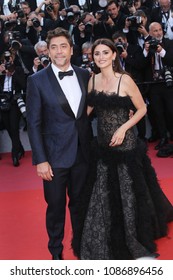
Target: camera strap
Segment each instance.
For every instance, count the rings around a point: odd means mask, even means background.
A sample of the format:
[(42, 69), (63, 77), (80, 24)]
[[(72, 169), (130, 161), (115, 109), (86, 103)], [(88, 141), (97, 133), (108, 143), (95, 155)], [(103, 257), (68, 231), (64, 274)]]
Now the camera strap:
[(25, 74), (29, 74), (29, 72), (25, 65), (19, 52), (17, 52), (17, 53), (19, 60), (20, 63), (23, 69)]

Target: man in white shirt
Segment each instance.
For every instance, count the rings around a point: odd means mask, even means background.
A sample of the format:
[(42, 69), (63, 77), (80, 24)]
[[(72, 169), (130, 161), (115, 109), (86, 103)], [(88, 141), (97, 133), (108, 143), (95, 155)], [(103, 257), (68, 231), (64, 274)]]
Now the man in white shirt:
[(89, 73), (87, 70), (71, 65), (70, 61), (73, 50), (72, 40), (67, 30), (61, 28), (57, 28), (48, 32), (47, 40), (50, 59), (52, 63), (43, 70), (36, 73), (28, 78), (27, 93), (27, 120), (29, 137), (33, 154), (33, 163), (37, 168), (37, 174), (43, 179), (45, 199), (48, 205), (46, 216), (46, 222), (49, 239), (48, 247), (53, 259), (59, 260), (62, 259), (63, 247), (62, 243), (64, 235), (65, 214), (66, 204), (66, 191), (68, 192), (69, 200), (69, 208), (71, 216), (72, 228), (74, 232), (78, 225), (77, 220), (78, 219), (77, 206), (80, 194), (84, 186), (87, 174), (89, 149), (89, 136), (90, 128), (86, 111), (86, 106), (87, 86), (89, 78)]
[[(154, 82), (154, 83), (150, 85), (148, 96), (150, 106), (154, 120), (155, 126), (158, 132), (160, 140), (158, 144), (155, 147), (156, 151), (163, 147), (168, 143), (168, 130), (172, 139), (173, 135), (173, 91), (173, 77), (171, 73), (173, 68), (173, 59), (172, 61), (173, 53), (173, 41), (168, 39), (163, 36), (163, 30), (161, 24), (157, 22), (152, 22), (149, 27), (150, 40), (145, 43), (145, 47), (143, 52), (146, 59), (148, 59), (149, 64), (146, 75), (149, 81)], [(169, 77), (167, 76), (169, 72)]]

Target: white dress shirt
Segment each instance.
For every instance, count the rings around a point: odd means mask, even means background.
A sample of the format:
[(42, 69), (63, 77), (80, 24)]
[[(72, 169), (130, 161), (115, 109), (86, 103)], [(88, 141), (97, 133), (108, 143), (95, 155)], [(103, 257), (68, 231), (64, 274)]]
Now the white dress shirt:
[(10, 12), (8, 5), (9, 0), (4, 0), (3, 7), (3, 11), (4, 15), (8, 16), (9, 15), (11, 14), (11, 10)]
[(10, 76), (6, 75), (5, 77), (3, 91), (10, 92), (12, 89), (12, 76)]
[(65, 95), (72, 110), (76, 118), (78, 111), (80, 102), (82, 94), (76, 74), (71, 65), (70, 66), (66, 71), (73, 70), (73, 76), (66, 76), (61, 80), (60, 81), (58, 73), (62, 71), (52, 63), (51, 66), (54, 73)]

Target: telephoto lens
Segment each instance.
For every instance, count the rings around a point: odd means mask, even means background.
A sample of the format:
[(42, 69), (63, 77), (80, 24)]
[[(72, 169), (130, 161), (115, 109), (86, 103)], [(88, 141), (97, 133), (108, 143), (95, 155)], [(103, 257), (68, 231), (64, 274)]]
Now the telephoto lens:
[(172, 87), (173, 85), (173, 79), (171, 71), (166, 67), (165, 66), (164, 79), (165, 77), (166, 86), (168, 87)]

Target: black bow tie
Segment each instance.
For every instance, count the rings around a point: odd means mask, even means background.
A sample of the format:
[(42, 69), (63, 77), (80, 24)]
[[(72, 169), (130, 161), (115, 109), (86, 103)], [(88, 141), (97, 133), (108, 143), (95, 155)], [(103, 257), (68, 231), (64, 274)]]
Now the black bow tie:
[(73, 70), (68, 70), (70, 71), (61, 72), (61, 71), (57, 74), (59, 74), (60, 81), (61, 80), (66, 76), (72, 76), (73, 74)]

